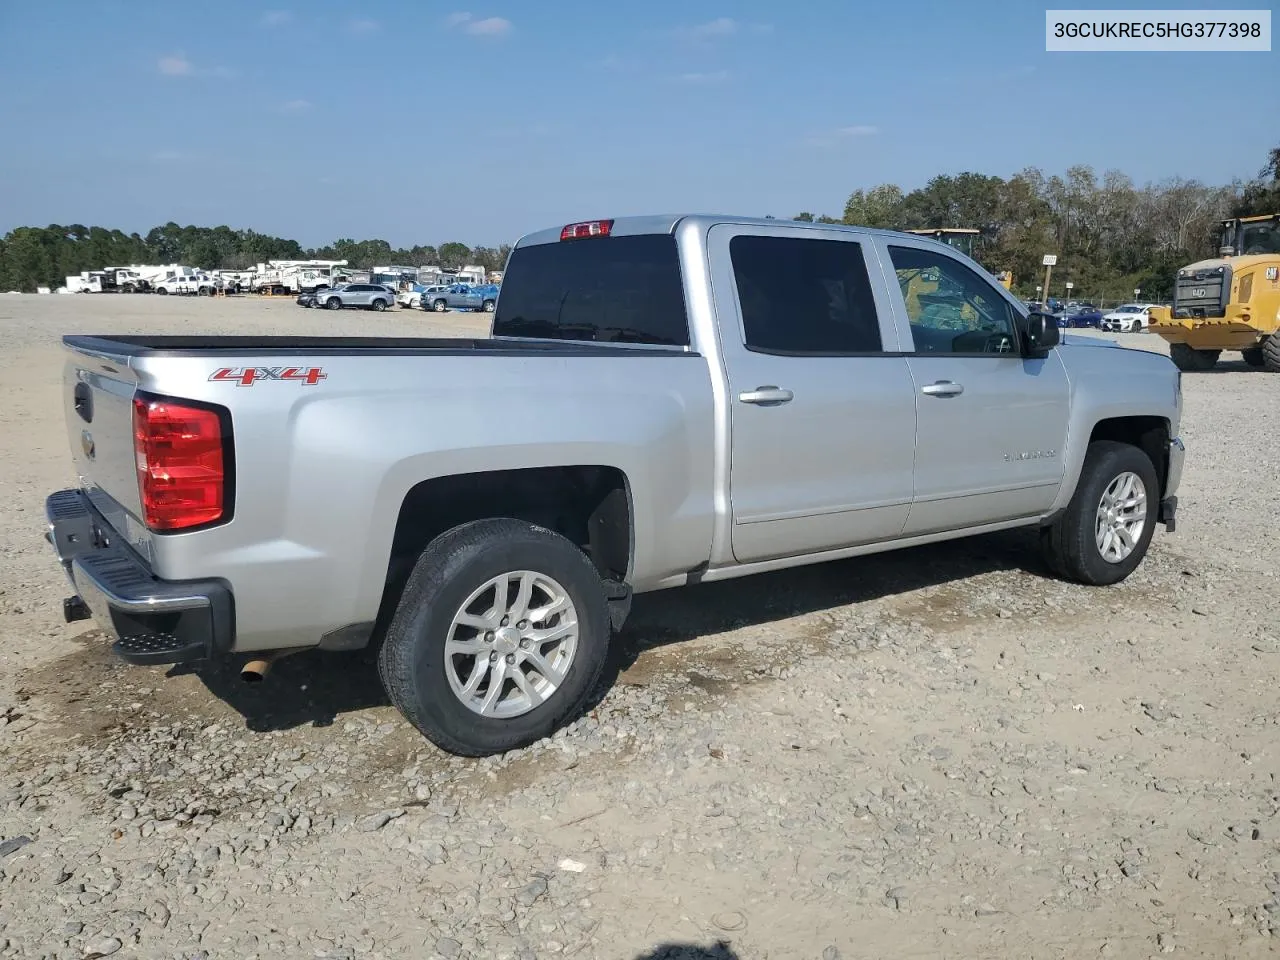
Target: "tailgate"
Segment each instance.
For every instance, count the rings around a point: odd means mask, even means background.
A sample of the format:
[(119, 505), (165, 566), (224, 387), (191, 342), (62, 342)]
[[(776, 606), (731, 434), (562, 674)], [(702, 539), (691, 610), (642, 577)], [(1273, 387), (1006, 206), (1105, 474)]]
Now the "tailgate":
[[(94, 503), (118, 531), (127, 535), (140, 526), (141, 502), (134, 449), (132, 401), (138, 382), (127, 356), (115, 356), (69, 345), (70, 354), (64, 369), (64, 410), (72, 456), (80, 482)], [(122, 509), (133, 517), (132, 525), (121, 515)]]

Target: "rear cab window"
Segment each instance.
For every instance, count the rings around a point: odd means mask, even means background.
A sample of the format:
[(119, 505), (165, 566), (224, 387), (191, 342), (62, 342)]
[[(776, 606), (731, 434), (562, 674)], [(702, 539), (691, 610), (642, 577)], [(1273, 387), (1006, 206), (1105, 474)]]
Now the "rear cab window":
[(882, 353), (883, 347), (878, 318), (861, 244), (856, 241), (743, 234), (732, 238), (729, 247), (741, 309), (745, 345), (748, 351), (779, 355), (822, 355), (851, 356)]
[(516, 247), (509, 260), (491, 331), (495, 337), (528, 338), (688, 347), (690, 338), (676, 238), (669, 234), (641, 234), (586, 238)]

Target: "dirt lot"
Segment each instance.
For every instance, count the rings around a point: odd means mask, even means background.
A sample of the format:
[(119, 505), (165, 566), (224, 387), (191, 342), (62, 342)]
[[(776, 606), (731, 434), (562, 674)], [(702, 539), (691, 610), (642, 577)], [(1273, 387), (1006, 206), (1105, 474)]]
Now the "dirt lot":
[[(98, 632), (61, 622), (62, 577), (42, 536), (44, 495), (72, 481), (61, 410), (59, 336), (66, 332), (479, 333), (487, 317), (305, 312), (291, 303), (112, 296), (0, 296), (0, 957), (358, 958), (787, 958), (1272, 956), (1280, 923), (1280, 685), (1275, 487), (1280, 470), (1274, 427), (1280, 380), (1233, 363), (1185, 379), (1187, 459), (1178, 533), (1157, 533), (1148, 562), (1123, 586), (1093, 591), (1049, 580), (1023, 532), (639, 598), (596, 708), (566, 732), (525, 752), (480, 762), (445, 757), (412, 733), (380, 694), (367, 655), (301, 655), (281, 663), (265, 684), (246, 688), (232, 674), (116, 664)], [(1162, 343), (1141, 335), (1121, 338), (1149, 350)]]

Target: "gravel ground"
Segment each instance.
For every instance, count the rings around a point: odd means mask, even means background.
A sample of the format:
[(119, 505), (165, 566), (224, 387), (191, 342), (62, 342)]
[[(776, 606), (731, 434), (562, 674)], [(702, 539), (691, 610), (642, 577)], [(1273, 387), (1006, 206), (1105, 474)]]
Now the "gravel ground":
[[(0, 296), (0, 318), (0, 957), (317, 958), (791, 958), (1264, 956), (1276, 953), (1280, 914), (1280, 841), (1277, 544), (1266, 532), (1280, 460), (1270, 432), (1280, 379), (1233, 364), (1185, 378), (1187, 461), (1178, 534), (1157, 533), (1148, 562), (1123, 586), (1090, 590), (1047, 579), (1025, 531), (638, 598), (595, 709), (550, 741), (505, 757), (473, 762), (443, 755), (413, 733), (381, 695), (368, 655), (299, 655), (281, 662), (263, 685), (245, 686), (229, 671), (126, 667), (113, 661), (99, 632), (61, 623), (62, 577), (42, 536), (42, 497), (71, 480), (61, 408), (58, 336), (67, 332), (478, 333), (486, 317), (304, 312), (288, 301)], [(1157, 337), (1112, 337), (1159, 351)]]

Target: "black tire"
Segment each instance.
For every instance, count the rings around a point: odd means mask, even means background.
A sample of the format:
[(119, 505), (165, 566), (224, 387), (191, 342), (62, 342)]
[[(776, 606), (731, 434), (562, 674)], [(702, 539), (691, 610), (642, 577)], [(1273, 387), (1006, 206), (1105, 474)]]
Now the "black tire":
[(159, 295), (168, 295), (168, 288), (160, 287), (155, 291)]
[(433, 301), (432, 306), (433, 310), (438, 313), (446, 311), (448, 307), (447, 301), (443, 299), (437, 299)]
[(325, 305), (327, 309), (334, 310), (338, 310), (342, 308), (342, 301), (337, 297), (331, 297), (326, 300)]
[(1260, 365), (1269, 372), (1280, 372), (1280, 333), (1273, 333), (1262, 342), (1260, 349), (1262, 362)]
[[(606, 662), (610, 635), (610, 622), (603, 582), (592, 563), (580, 549), (561, 535), (527, 522), (506, 518), (475, 521), (453, 528), (432, 541), (420, 555), (409, 578), (379, 654), (379, 673), (390, 699), (411, 724), (440, 748), (462, 756), (487, 756), (523, 747), (544, 738), (581, 712)], [(527, 712), (507, 719), (487, 717), (471, 710), (455, 694), (446, 675), (444, 644), (454, 616), (469, 596), (494, 576), (517, 570), (536, 571), (561, 583), (576, 608), (579, 630), (576, 652), (563, 682), (547, 700)]]
[(371, 306), (373, 310), (381, 312), (385, 310), (387, 306), (386, 300), (381, 299), (376, 299), (372, 301)]
[(1198, 350), (1181, 343), (1173, 343), (1170, 347), (1170, 357), (1179, 370), (1186, 372), (1201, 372), (1211, 370), (1216, 364), (1221, 354), (1221, 350)]
[(495, 301), (491, 299), (487, 299), (483, 301), (482, 308), (483, 312), (494, 312), (495, 308)]
[(1265, 366), (1265, 356), (1263, 348), (1260, 346), (1241, 351), (1245, 363), (1249, 366), (1255, 368), (1261, 368)]
[[(1041, 530), (1041, 547), (1046, 563), (1061, 578), (1093, 586), (1111, 585), (1122, 581), (1131, 575), (1146, 555), (1156, 525), (1161, 492), (1155, 467), (1147, 454), (1139, 446), (1111, 441), (1096, 441), (1089, 446), (1075, 492), (1065, 512), (1054, 523)], [(1127, 472), (1137, 473), (1146, 490), (1146, 520), (1132, 552), (1120, 562), (1110, 562), (1103, 557), (1095, 536), (1098, 509), (1104, 492), (1115, 479)]]

